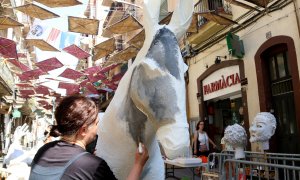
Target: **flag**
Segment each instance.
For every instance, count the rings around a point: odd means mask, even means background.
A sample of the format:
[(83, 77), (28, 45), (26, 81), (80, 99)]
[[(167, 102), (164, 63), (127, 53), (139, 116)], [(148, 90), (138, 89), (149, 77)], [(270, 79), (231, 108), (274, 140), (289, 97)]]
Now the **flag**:
[(35, 19), (31, 28), (30, 29), (30, 30), (27, 35), (26, 39), (45, 39), (43, 38), (47, 37), (49, 28), (43, 22), (37, 19)]
[(61, 35), (60, 41), (59, 48), (62, 49), (69, 46), (73, 44), (77, 44), (75, 43), (76, 35), (66, 32), (62, 32)]
[(50, 44), (55, 44), (55, 43), (59, 36), (61, 32), (60, 30), (53, 28), (52, 28), (49, 34), (47, 40), (46, 38), (46, 42), (48, 42)]

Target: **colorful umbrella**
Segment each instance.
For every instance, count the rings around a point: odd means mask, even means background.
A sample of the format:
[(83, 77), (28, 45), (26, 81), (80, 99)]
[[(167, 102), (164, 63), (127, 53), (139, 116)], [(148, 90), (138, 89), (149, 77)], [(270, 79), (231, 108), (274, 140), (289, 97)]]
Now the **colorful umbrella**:
[(81, 87), (77, 84), (67, 83), (60, 82), (58, 88), (66, 89), (67, 92), (65, 93), (68, 95), (70, 95), (78, 93), (80, 90), (79, 88)]
[(40, 69), (34, 69), (36, 70), (32, 70), (24, 72), (21, 74), (24, 75), (26, 77), (28, 78), (26, 79), (32, 80), (40, 78), (38, 77), (47, 73), (45, 73), (45, 72)]
[(84, 74), (75, 70), (68, 68), (63, 72), (63, 73), (58, 76), (70, 79), (75, 80), (83, 76)]
[(20, 69), (20, 70), (24, 72), (25, 71), (30, 71), (31, 69), (19, 61), (14, 59), (9, 60), (7, 61), (9, 62)]
[(77, 46), (75, 45), (70, 45), (72, 46), (65, 47), (63, 50), (74, 56), (79, 59), (85, 59), (89, 57), (90, 55), (90, 54), (86, 52)]
[(12, 40), (0, 37), (0, 55), (1, 53), (4, 58), (11, 58), (18, 59), (18, 57), (16, 47), (16, 43), (13, 41)]
[(46, 60), (35, 63), (35, 65), (41, 69), (42, 70), (46, 72), (62, 67), (63, 65), (57, 58), (53, 57), (54, 58), (46, 59)]

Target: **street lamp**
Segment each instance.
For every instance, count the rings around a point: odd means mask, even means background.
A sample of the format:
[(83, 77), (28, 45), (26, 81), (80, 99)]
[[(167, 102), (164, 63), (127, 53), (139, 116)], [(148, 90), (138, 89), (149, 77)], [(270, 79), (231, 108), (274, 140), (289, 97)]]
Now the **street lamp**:
[(199, 92), (195, 95), (197, 96), (198, 104), (201, 104), (202, 100), (202, 97), (200, 92)]

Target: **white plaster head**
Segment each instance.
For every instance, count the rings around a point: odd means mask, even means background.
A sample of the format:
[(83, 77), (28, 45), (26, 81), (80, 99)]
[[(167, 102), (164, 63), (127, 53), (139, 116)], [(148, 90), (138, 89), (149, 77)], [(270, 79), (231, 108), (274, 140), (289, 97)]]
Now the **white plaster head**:
[(259, 112), (255, 117), (250, 128), (249, 129), (251, 135), (250, 140), (251, 143), (257, 142), (260, 143), (261, 147), (259, 147), (263, 150), (268, 150), (269, 148), (269, 139), (274, 135), (276, 128), (276, 119), (273, 114), (272, 114), (268, 112)]
[(230, 145), (235, 149), (235, 158), (237, 159), (246, 157), (245, 156), (244, 149), (247, 143), (247, 135), (245, 129), (241, 126), (237, 124), (233, 124), (235, 125), (228, 126), (225, 130), (224, 135), (224, 141)]
[(251, 135), (250, 140), (250, 142), (262, 142), (267, 141), (274, 135), (276, 128), (276, 119), (273, 114), (272, 114), (268, 112), (259, 112), (255, 117), (249, 130)]

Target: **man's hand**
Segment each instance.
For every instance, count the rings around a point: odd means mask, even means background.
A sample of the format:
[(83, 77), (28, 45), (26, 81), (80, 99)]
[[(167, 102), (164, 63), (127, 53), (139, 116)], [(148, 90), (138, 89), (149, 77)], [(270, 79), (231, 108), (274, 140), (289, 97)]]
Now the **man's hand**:
[(15, 131), (14, 134), (13, 143), (20, 143), (22, 137), (28, 133), (29, 131), (28, 129), (29, 127), (26, 123), (21, 126), (18, 126)]

